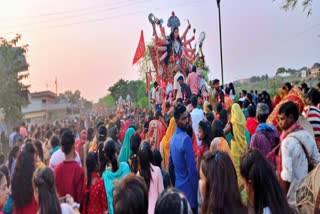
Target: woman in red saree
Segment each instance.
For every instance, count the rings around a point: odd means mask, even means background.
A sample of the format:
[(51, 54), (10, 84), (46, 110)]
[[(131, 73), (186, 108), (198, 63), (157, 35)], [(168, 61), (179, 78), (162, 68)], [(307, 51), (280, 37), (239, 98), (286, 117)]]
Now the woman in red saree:
[(147, 138), (151, 139), (150, 140), (150, 143), (152, 147), (152, 150), (156, 150), (155, 149), (159, 150), (160, 148), (160, 143), (166, 132), (167, 127), (164, 121), (161, 111), (157, 111), (155, 116), (157, 117), (154, 120), (150, 121), (148, 131)]

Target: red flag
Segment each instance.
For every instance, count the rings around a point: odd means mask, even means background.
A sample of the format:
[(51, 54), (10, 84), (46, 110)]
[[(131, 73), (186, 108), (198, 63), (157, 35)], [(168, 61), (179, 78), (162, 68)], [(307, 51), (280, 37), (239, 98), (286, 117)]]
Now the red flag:
[(142, 29), (141, 32), (139, 43), (135, 53), (133, 61), (133, 65), (143, 57), (145, 53), (145, 45), (143, 31)]

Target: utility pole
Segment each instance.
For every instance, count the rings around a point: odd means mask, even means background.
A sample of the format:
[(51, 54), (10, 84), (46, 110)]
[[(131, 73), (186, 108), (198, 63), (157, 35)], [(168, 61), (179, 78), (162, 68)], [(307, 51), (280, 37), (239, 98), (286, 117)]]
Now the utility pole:
[(56, 96), (58, 96), (58, 88), (57, 77), (55, 77), (55, 84)]
[(220, 0), (217, 0), (218, 11), (219, 15), (219, 27), (220, 43), (220, 50), (221, 66), (221, 79), (222, 85), (224, 85), (224, 81), (223, 66), (223, 60), (222, 45), (222, 36), (221, 23), (221, 19), (220, 4)]

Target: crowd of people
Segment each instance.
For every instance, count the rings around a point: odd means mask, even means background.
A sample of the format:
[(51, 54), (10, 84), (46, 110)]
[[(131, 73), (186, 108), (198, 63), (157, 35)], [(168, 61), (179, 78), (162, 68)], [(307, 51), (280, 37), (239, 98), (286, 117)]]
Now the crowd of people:
[(319, 83), (317, 88), (298, 88), (286, 82), (273, 101), (267, 91), (257, 92), (243, 91), (238, 99), (232, 82), (226, 87), (220, 86), (219, 80), (214, 80), (208, 85), (199, 80), (195, 67), (190, 73), (186, 76), (178, 70), (172, 87), (162, 88), (155, 82), (151, 95), (152, 110), (148, 111), (126, 106), (117, 109), (125, 109), (125, 113), (117, 111), (107, 116), (96, 116), (88, 115), (69, 122), (58, 122), (48, 125), (34, 125), (27, 127), (24, 122), (10, 134), (8, 142), (10, 149), (7, 160), (1, 157), (0, 178), (0, 213), (32, 214), (63, 213), (155, 214), (226, 213), (254, 213), (261, 214), (292, 213), (299, 212), (300, 207), (296, 203), (296, 189), (299, 184), (320, 161), (320, 112), (319, 108), (320, 98)]

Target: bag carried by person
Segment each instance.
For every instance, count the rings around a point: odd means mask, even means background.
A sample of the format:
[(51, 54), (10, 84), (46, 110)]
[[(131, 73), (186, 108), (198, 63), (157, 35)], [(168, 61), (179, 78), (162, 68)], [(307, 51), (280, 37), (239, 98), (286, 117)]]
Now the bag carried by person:
[(316, 168), (307, 175), (298, 185), (296, 191), (296, 201), (297, 209), (298, 207), (300, 213), (305, 213), (309, 214), (313, 213), (316, 214), (320, 213), (320, 196), (319, 192), (320, 188), (320, 164), (318, 164)]

